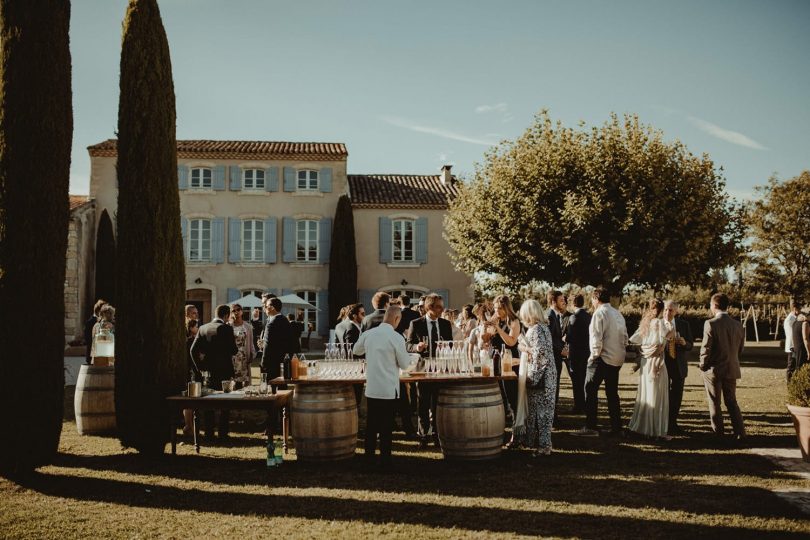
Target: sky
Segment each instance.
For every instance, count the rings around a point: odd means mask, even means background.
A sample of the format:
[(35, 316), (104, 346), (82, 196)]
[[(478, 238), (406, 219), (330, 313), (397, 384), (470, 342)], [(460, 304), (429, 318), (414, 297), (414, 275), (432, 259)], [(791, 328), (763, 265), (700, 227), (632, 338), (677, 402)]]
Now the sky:
[[(159, 4), (170, 47), (177, 106), (177, 139), (344, 142), (348, 147), (348, 173), (437, 174), (443, 164), (452, 164), (454, 173), (469, 177), (492, 144), (519, 137), (542, 108), (567, 126), (603, 124), (612, 112), (638, 114), (642, 122), (663, 131), (666, 140), (680, 139), (693, 154), (708, 154), (724, 172), (729, 194), (746, 199), (773, 174), (786, 180), (810, 168), (810, 1), (663, 1), (295, 0), (161, 0)], [(73, 0), (71, 20), (74, 126), (70, 193), (88, 194), (90, 164), (86, 147), (115, 136), (117, 117), (121, 30), (128, 0)]]

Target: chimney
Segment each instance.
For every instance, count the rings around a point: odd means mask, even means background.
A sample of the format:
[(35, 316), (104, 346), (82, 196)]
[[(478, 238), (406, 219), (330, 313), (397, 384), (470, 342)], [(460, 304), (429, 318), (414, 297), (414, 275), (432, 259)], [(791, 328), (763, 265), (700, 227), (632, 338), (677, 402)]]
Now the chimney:
[(452, 165), (447, 164), (442, 166), (441, 171), (440, 178), (442, 185), (449, 185), (453, 183), (453, 178), (451, 173)]

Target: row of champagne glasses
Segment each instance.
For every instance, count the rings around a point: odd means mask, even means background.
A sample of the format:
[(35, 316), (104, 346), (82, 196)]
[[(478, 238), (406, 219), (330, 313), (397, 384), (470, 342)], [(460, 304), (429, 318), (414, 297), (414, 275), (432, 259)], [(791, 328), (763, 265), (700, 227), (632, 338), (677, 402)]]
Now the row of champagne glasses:
[(425, 371), (428, 376), (453, 375), (470, 375), (475, 371), (469, 353), (469, 345), (464, 341), (456, 340), (454, 341), (438, 341), (435, 353), (432, 357), (426, 359)]

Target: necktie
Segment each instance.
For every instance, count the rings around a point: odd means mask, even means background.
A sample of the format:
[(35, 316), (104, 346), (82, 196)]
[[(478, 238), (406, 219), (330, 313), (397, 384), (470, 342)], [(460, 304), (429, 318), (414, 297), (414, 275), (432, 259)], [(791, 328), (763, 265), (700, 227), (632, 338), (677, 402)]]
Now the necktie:
[(434, 320), (431, 323), (432, 328), (431, 329), (431, 356), (435, 355), (436, 346), (439, 339), (438, 322)]
[[(675, 359), (676, 357), (676, 347), (674, 335), (669, 341), (668, 345), (670, 358)], [(674, 321), (672, 324), (673, 330), (674, 328)]]

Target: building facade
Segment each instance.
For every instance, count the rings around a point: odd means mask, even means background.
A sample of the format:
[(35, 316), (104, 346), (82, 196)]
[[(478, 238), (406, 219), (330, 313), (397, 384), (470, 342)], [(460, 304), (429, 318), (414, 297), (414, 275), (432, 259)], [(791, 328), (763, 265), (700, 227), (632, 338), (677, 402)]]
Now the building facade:
[(70, 215), (68, 231), (68, 242), (66, 254), (66, 271), (64, 289), (65, 319), (65, 342), (82, 339), (84, 322), (88, 317), (93, 305), (92, 293), (94, 274), (95, 232), (97, 228), (95, 212), (95, 203), (86, 196), (70, 195), (69, 200)]

